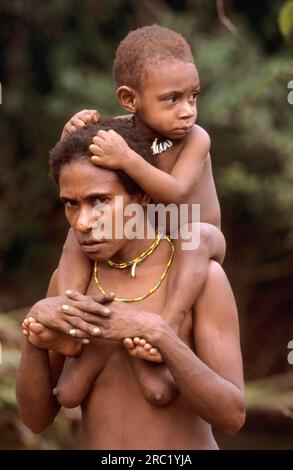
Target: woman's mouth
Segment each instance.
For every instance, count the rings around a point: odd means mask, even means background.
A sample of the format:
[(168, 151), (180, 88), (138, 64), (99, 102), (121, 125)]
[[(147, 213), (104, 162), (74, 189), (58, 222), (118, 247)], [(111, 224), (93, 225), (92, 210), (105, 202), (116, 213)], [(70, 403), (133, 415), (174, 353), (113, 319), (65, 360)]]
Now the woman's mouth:
[(98, 241), (96, 240), (89, 241), (81, 243), (81, 247), (84, 252), (93, 253), (99, 250), (102, 244), (106, 243), (105, 239), (102, 239)]

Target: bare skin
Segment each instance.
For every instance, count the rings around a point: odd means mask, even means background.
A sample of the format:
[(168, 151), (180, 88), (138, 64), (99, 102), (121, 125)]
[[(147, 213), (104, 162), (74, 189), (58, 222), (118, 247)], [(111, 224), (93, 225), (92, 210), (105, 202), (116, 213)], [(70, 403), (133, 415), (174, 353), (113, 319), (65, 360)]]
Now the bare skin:
[[(141, 92), (126, 86), (121, 87), (116, 91), (121, 104), (128, 112), (133, 113), (144, 134), (152, 142), (156, 137), (172, 139), (173, 146), (160, 155), (154, 158), (152, 166), (148, 163), (128, 146), (122, 137), (113, 131), (99, 131), (90, 148), (93, 154), (92, 161), (97, 165), (111, 169), (121, 169), (130, 175), (150, 196), (154, 202), (184, 204), (189, 204), (189, 223), (191, 219), (191, 207), (193, 203), (200, 204), (201, 215), (201, 244), (196, 250), (187, 251), (181, 250), (182, 239), (176, 240), (176, 256), (168, 280), (168, 299), (161, 312), (176, 333), (186, 312), (191, 307), (202, 290), (206, 279), (208, 260), (214, 259), (222, 263), (225, 253), (225, 240), (220, 231), (215, 229), (220, 227), (220, 208), (213, 178), (210, 154), (210, 139), (206, 131), (195, 123), (197, 115), (196, 99), (199, 89), (199, 77), (194, 64), (174, 60), (160, 62), (160, 66), (148, 71), (148, 78)], [(85, 292), (88, 285), (91, 268), (88, 262), (79, 249), (71, 234), (68, 235), (59, 267), (58, 293), (62, 293), (69, 287)], [(159, 351), (149, 355), (148, 350), (153, 352), (152, 345), (144, 346), (142, 338), (128, 339), (124, 342), (130, 353), (145, 359), (158, 362), (162, 360)], [(86, 110), (74, 116), (64, 128), (63, 135), (72, 132), (74, 128), (82, 127), (92, 120), (96, 123), (100, 116), (95, 110)], [(74, 274), (68, 268), (68, 259), (76, 259), (77, 268)]]
[[(17, 394), (21, 415), (25, 423), (36, 432), (40, 432), (52, 422), (62, 404), (69, 407), (82, 404), (82, 447), (88, 449), (152, 449), (217, 449), (210, 426), (216, 426), (228, 434), (235, 434), (244, 422), (244, 401), (242, 367), (236, 306), (227, 278), (218, 264), (211, 262), (205, 287), (191, 315), (186, 315), (178, 337), (159, 313), (166, 299), (166, 281), (151, 295), (142, 302), (131, 305), (121, 302), (109, 302), (106, 306), (94, 300), (92, 294), (96, 295), (96, 287), (92, 278), (86, 297), (78, 293), (68, 294), (66, 299), (57, 295), (52, 281), (50, 297), (39, 302), (32, 308), (31, 315), (46, 326), (67, 334), (74, 329), (74, 338), (91, 338), (77, 358), (66, 358), (55, 351), (49, 351), (31, 344), (29, 337), (25, 342), (17, 382)], [(98, 260), (100, 279), (107, 290), (123, 297), (126, 279), (129, 297), (148, 289), (158, 278), (170, 255), (169, 243), (163, 241), (153, 255), (142, 263), (140, 273), (130, 281), (126, 272), (111, 269), (105, 261), (108, 257), (128, 259), (145, 248), (147, 240), (107, 240), (88, 251), (85, 242), (91, 234), (92, 212), (91, 208), (93, 191), (106, 191), (114, 196), (122, 192), (121, 183), (106, 171), (77, 162), (63, 167), (60, 182), (61, 196), (72, 201), (66, 208), (66, 215), (82, 247), (90, 258)], [(165, 364), (148, 364), (153, 373), (147, 384), (139, 383), (131, 362), (140, 361), (130, 357), (121, 342), (125, 337), (141, 337), (159, 349)], [(176, 389), (164, 388), (170, 377), (175, 381)], [(163, 370), (164, 382), (160, 381)]]

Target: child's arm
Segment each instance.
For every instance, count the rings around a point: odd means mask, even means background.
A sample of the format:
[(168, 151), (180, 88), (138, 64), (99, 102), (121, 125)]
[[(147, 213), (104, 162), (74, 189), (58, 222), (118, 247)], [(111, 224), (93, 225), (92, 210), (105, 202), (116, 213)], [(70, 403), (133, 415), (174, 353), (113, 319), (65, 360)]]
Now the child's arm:
[(210, 149), (210, 138), (206, 131), (199, 126), (195, 125), (188, 136), (185, 144), (170, 174), (156, 168), (146, 161), (129, 147), (123, 138), (114, 131), (99, 131), (97, 136), (93, 140), (90, 150), (93, 154), (92, 160), (95, 164), (112, 169), (120, 169), (124, 171), (151, 197), (154, 202), (159, 202), (167, 204), (172, 202), (178, 204), (184, 201), (190, 192), (192, 188), (196, 186), (201, 177), (206, 159)]
[(66, 290), (69, 289), (78, 291), (84, 294), (86, 291), (90, 280), (91, 272), (91, 264), (89, 259), (82, 251), (77, 241), (72, 229), (70, 229), (68, 233), (67, 238), (64, 245), (57, 272), (57, 295), (64, 295)]
[[(96, 110), (89, 110), (85, 109), (80, 111), (72, 116), (69, 120), (65, 125), (62, 132), (60, 141), (66, 136), (78, 129), (85, 127), (89, 123), (96, 123), (100, 121), (101, 117), (100, 113)], [(123, 118), (124, 119), (131, 119), (133, 115), (129, 113), (128, 115), (118, 116), (115, 118), (119, 119)]]

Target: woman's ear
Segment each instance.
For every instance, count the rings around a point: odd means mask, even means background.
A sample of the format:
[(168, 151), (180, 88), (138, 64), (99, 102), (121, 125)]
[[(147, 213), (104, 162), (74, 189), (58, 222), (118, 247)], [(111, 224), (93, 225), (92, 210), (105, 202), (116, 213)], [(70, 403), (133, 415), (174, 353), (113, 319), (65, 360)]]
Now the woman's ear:
[(127, 86), (121, 86), (117, 89), (116, 93), (121, 105), (125, 110), (129, 112), (134, 113), (136, 112), (137, 98), (137, 94), (135, 90)]

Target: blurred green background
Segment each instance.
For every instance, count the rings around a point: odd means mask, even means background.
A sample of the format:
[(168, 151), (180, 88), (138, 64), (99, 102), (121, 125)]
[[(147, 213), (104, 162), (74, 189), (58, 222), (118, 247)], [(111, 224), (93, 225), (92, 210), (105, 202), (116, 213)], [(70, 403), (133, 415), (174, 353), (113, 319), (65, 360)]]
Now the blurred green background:
[(191, 0), (87, 0), (15, 1), (2, 0), (0, 6), (0, 80), (2, 87), (2, 103), (0, 107), (0, 277), (0, 340), (2, 344), (3, 363), (0, 367), (0, 448), (75, 448), (78, 434), (78, 411), (63, 414), (49, 430), (39, 436), (34, 436), (21, 424), (17, 414), (14, 391), (15, 373), (19, 358), (20, 341), (19, 324), (25, 312), (22, 308), (43, 297), (51, 274), (58, 262), (67, 227), (56, 192), (48, 178), (48, 151), (57, 142), (64, 124), (72, 114), (84, 108), (97, 109), (104, 115), (122, 114), (116, 98), (111, 69), (116, 47), (130, 29), (155, 23), (175, 29), (189, 40), (200, 72), (202, 93), (199, 99), (199, 122), (211, 135), (214, 173), (222, 209), (223, 229), (227, 242), (227, 255), (224, 266), (232, 285), (239, 308), (245, 376), (247, 382), (248, 416), (244, 429), (233, 439), (218, 438), (224, 448), (293, 448), (293, 366), (288, 364), (288, 343), (293, 337), (293, 235), (292, 230), (293, 184), (293, 95), (288, 102), (289, 83), (293, 78), (292, 48), (293, 26), (293, 2), (275, 0), (248, 2), (243, 0), (217, 1)]

